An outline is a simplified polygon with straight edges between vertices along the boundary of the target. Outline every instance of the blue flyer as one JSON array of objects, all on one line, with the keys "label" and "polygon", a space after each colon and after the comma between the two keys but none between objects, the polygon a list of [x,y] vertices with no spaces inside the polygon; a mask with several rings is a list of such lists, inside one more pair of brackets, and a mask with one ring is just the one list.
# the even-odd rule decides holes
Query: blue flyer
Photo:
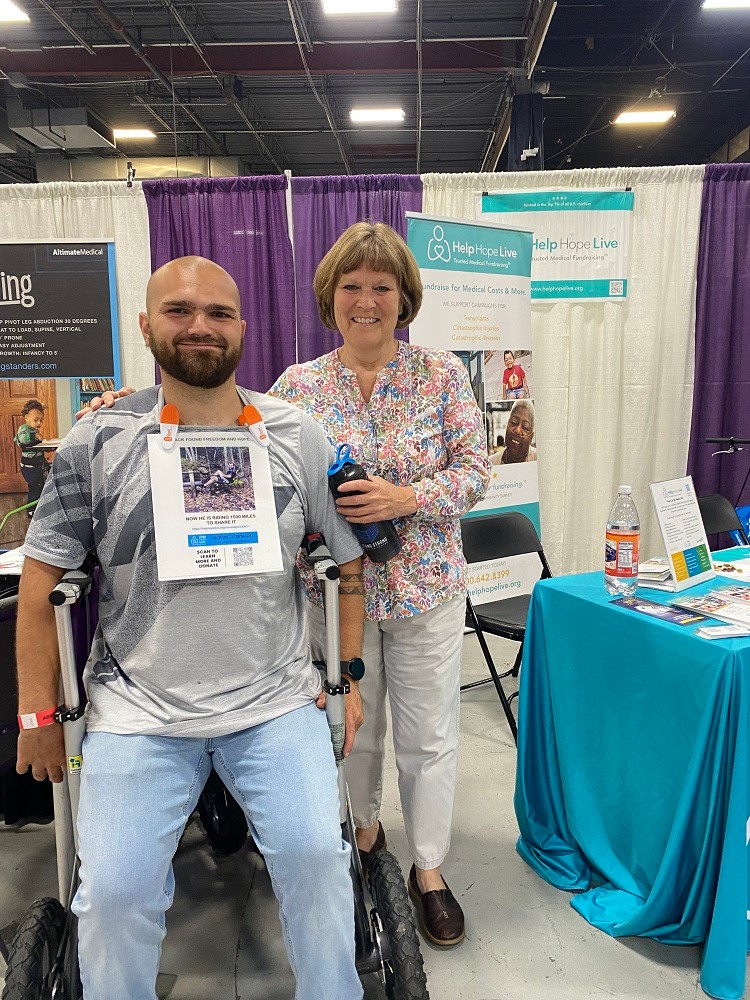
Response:
[{"label": "blue flyer", "polygon": [[674,607],[636,596],[624,596],[615,599],[609,603],[659,619],[664,621],[683,626],[697,623],[706,620],[706,616],[686,611],[682,611]]}]

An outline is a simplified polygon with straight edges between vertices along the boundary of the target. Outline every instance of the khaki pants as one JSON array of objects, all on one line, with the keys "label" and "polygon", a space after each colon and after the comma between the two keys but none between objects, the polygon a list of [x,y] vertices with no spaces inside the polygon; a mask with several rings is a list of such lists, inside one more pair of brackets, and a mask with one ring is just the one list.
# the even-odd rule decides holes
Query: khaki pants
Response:
[{"label": "khaki pants", "polygon": [[[393,740],[404,823],[413,863],[426,870],[441,865],[449,849],[456,776],[459,724],[460,671],[466,601],[462,595],[412,618],[365,622],[363,654],[367,672],[360,684],[365,720],[356,737],[354,748],[347,761],[347,778],[355,824],[363,829],[372,825],[378,817],[381,803],[384,744],[387,727],[385,699],[388,693],[393,727]],[[308,604],[310,639],[314,659],[325,659],[323,611]]]}]

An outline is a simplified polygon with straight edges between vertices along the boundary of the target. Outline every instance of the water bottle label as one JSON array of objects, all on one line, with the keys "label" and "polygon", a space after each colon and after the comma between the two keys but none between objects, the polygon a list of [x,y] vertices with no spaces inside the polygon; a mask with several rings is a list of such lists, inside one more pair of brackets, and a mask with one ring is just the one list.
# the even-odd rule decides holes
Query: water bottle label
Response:
[{"label": "water bottle label", "polygon": [[605,547],[605,574],[612,577],[625,578],[636,578],[638,573],[639,536],[638,532],[626,533],[607,531]]}]

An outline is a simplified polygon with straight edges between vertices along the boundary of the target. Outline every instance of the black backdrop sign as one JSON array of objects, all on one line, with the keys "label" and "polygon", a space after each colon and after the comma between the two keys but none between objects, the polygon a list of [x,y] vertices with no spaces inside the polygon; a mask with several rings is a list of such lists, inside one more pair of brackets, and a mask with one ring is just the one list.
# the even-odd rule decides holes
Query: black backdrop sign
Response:
[{"label": "black backdrop sign", "polygon": [[120,383],[114,255],[114,244],[110,241],[90,242],[62,240],[39,242],[0,243],[0,379],[111,377]]}]

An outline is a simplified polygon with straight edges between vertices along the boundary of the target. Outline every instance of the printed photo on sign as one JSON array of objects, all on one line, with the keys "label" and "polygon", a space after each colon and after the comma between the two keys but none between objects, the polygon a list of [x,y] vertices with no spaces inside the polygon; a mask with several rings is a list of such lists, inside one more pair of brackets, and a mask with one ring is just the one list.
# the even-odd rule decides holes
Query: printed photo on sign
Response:
[{"label": "printed photo on sign", "polygon": [[537,461],[537,452],[535,434],[535,413],[533,399],[519,399],[487,403],[486,418],[488,449],[491,465],[510,465]]},{"label": "printed photo on sign", "polygon": [[532,375],[532,352],[527,349],[512,349],[508,347],[502,350],[484,352],[485,398],[489,401],[498,401],[533,398]]},{"label": "printed photo on sign", "polygon": [[180,455],[185,513],[229,511],[236,510],[255,510],[255,498],[248,447],[180,447]]},{"label": "printed photo on sign", "polygon": [[462,362],[467,370],[475,398],[480,409],[484,410],[485,404],[485,391],[484,362],[485,354],[481,351],[456,351],[455,354]]}]

